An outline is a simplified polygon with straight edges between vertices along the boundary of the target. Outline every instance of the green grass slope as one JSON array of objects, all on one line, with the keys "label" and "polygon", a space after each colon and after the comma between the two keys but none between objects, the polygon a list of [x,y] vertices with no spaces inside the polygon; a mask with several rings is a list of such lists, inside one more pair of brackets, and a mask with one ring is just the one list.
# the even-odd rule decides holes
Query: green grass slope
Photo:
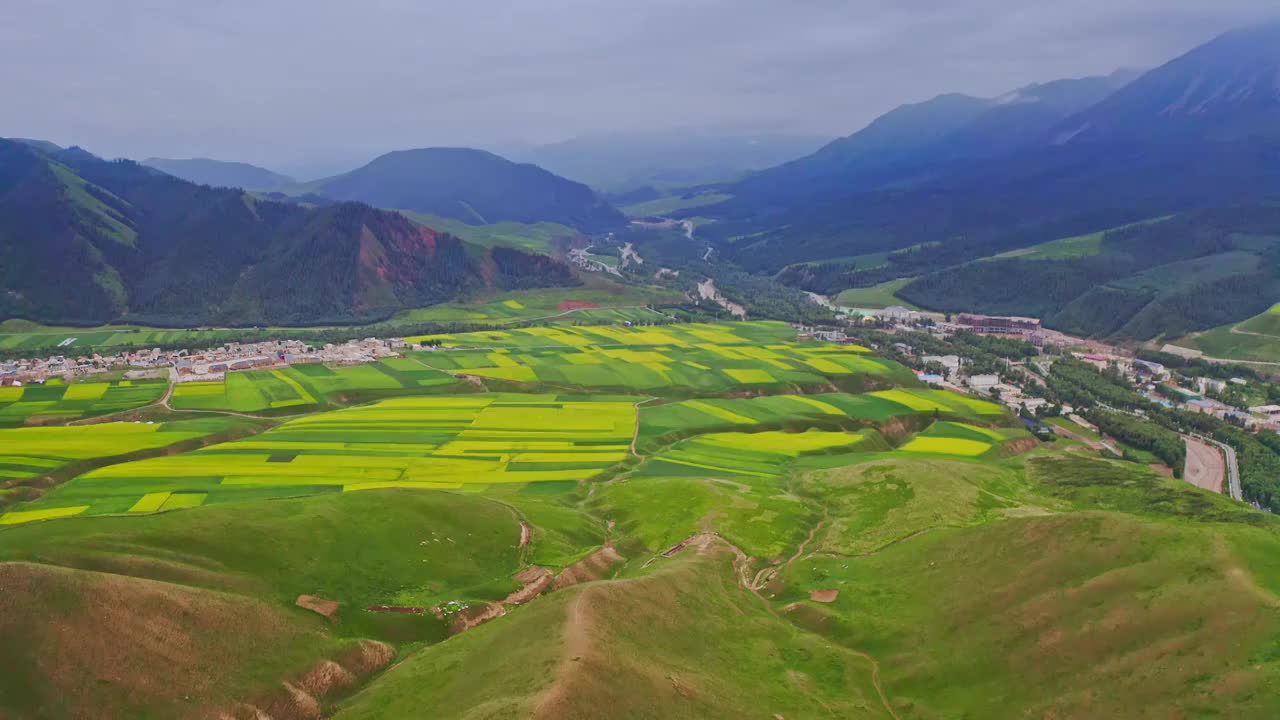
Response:
[{"label": "green grass slope", "polygon": [[537,600],[533,606],[413,656],[338,708],[336,720],[414,717],[428,706],[435,718],[599,718],[674,718],[811,717],[888,718],[871,682],[870,665],[862,658],[783,623],[737,582],[732,554],[715,545],[685,554],[648,576],[587,585]]}]

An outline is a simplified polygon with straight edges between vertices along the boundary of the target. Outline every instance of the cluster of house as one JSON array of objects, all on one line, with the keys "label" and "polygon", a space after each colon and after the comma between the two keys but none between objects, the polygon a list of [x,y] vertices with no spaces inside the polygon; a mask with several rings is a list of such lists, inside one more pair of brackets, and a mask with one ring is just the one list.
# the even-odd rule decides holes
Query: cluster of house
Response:
[{"label": "cluster of house", "polygon": [[422,349],[398,338],[383,339],[367,338],[317,347],[298,340],[275,340],[256,343],[232,343],[199,351],[144,349],[108,355],[95,354],[77,357],[55,356],[0,363],[0,385],[20,385],[26,383],[40,383],[55,377],[84,377],[121,370],[158,372],[168,375],[178,382],[221,379],[226,372],[262,368],[280,367],[301,363],[355,364],[371,362],[412,349]]},{"label": "cluster of house", "polygon": [[1040,348],[1050,341],[1075,340],[1044,329],[1038,318],[1010,316],[992,316],[970,313],[962,313],[953,317],[947,314],[914,310],[900,306],[892,306],[881,309],[866,309],[842,307],[835,307],[849,323],[881,322],[905,329],[917,329],[923,325],[933,334],[945,337],[960,331],[967,331],[983,334],[1016,336]]}]

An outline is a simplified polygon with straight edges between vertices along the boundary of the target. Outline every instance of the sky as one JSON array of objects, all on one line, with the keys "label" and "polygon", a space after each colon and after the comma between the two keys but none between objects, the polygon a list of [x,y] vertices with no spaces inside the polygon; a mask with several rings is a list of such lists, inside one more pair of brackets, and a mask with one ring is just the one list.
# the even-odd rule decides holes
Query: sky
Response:
[{"label": "sky", "polygon": [[951,91],[991,97],[1034,81],[1108,73],[1120,67],[1154,67],[1226,30],[1277,16],[1274,0],[451,0],[8,0],[0,30],[0,136],[31,137],[79,145],[106,157],[205,157],[250,162],[304,177],[345,169],[392,149],[454,145],[497,147],[558,141],[579,135],[679,128],[840,136],[851,133],[894,106]]}]

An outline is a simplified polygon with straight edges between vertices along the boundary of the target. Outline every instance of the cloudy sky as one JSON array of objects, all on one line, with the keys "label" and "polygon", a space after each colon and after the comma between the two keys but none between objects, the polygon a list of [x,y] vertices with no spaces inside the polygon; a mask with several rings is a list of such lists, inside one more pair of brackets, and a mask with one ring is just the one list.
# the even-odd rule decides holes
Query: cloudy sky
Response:
[{"label": "cloudy sky", "polygon": [[953,91],[992,96],[1033,81],[1110,72],[1118,67],[1152,67],[1228,29],[1280,13],[1273,0],[305,0],[8,0],[0,35],[0,136],[36,137],[85,147],[106,156],[204,156],[253,162],[304,175],[363,160],[389,149],[435,145],[484,145],[550,142],[580,134],[674,127],[704,127],[844,135],[895,105]]}]

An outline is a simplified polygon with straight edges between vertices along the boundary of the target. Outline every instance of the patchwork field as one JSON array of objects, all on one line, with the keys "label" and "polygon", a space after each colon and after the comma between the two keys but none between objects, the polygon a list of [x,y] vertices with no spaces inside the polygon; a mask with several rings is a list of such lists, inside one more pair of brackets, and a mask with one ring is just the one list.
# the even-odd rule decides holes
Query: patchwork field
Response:
[{"label": "patchwork field", "polygon": [[434,370],[411,358],[387,358],[375,363],[354,366],[332,367],[320,364],[300,364],[281,369],[248,371],[228,373],[223,381],[203,382],[186,382],[177,384],[170,402],[172,408],[180,410],[226,410],[249,413],[283,409],[295,412],[300,409],[313,408],[326,402],[332,397],[347,394],[385,395],[437,390],[455,384],[454,377]]},{"label": "patchwork field", "polygon": [[672,391],[721,392],[742,388],[815,387],[835,380],[887,385],[913,381],[910,373],[898,364],[872,356],[865,347],[778,341],[794,334],[788,326],[771,323],[743,323],[739,326],[706,326],[700,325],[628,328],[598,326],[538,328],[425,338],[454,347],[486,346],[490,349],[436,351],[412,356],[418,362],[446,372],[514,382],[662,394]]},{"label": "patchwork field", "polygon": [[195,452],[109,466],[90,472],[50,492],[33,509],[74,507],[87,514],[151,512],[218,502],[395,487],[478,492],[492,485],[583,481],[628,458],[636,414],[632,399],[561,399],[554,395],[476,395],[457,397],[402,398],[295,419],[253,438],[209,447]]},{"label": "patchwork field", "polygon": [[[1276,717],[1280,704],[1280,526],[1273,517],[1129,462],[1104,460],[1078,443],[1039,443],[998,404],[918,386],[909,372],[856,346],[796,342],[789,327],[772,322],[651,327],[550,326],[437,336],[448,348],[350,369],[311,365],[230,375],[225,383],[181,387],[172,404],[207,414],[147,408],[160,422],[0,429],[0,504],[26,481],[53,486],[41,497],[0,509],[0,587],[0,639],[0,717],[416,717],[427,707],[432,717],[624,718],[854,717],[879,719]],[[59,387],[58,403],[101,402],[113,389]],[[244,419],[222,411],[292,416]]]},{"label": "patchwork field", "polygon": [[[160,423],[105,423],[76,427],[45,427],[0,429],[0,507],[6,506],[9,493],[17,494],[27,481],[47,475],[74,463],[100,460],[170,446],[184,441],[230,431],[244,422],[238,419],[214,418]],[[0,516],[0,524],[10,524],[51,517],[61,517],[82,512],[87,508],[73,504],[64,504],[47,507],[28,504]]]},{"label": "patchwork field", "polygon": [[[549,322],[664,322],[670,319],[644,308],[681,303],[682,297],[679,292],[653,287],[638,287],[620,284],[604,278],[589,277],[583,287],[524,290],[488,293],[467,302],[449,303],[400,312],[388,321],[365,326],[369,335],[387,336],[389,328],[426,323],[469,325],[499,325],[545,319]],[[50,353],[83,354],[97,349],[181,346],[213,346],[250,337],[314,338],[317,331],[333,328],[297,328],[275,327],[251,331],[226,328],[208,329],[169,329],[129,325],[112,325],[89,328],[52,326],[13,319],[0,322],[0,352],[46,350]]]},{"label": "patchwork field", "polygon": [[447,348],[575,348],[597,346],[665,346],[686,347],[711,344],[720,345],[763,345],[794,340],[796,331],[785,323],[768,320],[726,324],[711,324],[701,323],[638,327],[596,326],[570,326],[534,327],[451,334],[427,335],[405,339],[416,342],[433,342]]},{"label": "patchwork field", "polygon": [[43,385],[28,385],[20,387],[0,387],[0,428],[58,423],[82,418],[105,415],[136,408],[156,402],[164,395],[168,384],[163,381],[122,380],[111,382],[84,381],[67,384],[55,380]]},{"label": "patchwork field", "polygon": [[664,321],[668,319],[644,308],[648,306],[680,303],[680,293],[656,288],[642,288],[623,285],[603,279],[590,278],[583,287],[524,290],[482,295],[470,302],[445,304],[398,313],[392,321],[405,323],[444,322],[497,325],[542,319],[552,323],[599,322],[645,322]]}]

